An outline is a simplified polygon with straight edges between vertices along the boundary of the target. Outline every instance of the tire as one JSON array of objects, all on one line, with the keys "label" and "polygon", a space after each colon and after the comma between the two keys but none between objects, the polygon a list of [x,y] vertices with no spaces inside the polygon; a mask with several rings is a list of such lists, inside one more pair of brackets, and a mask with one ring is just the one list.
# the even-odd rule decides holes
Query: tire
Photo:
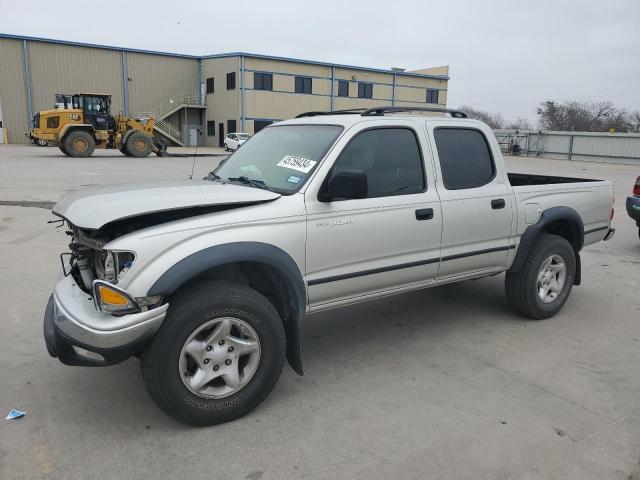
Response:
[{"label": "tire", "polygon": [[[273,305],[260,293],[249,287],[222,281],[207,281],[180,293],[170,301],[170,306],[163,324],[153,341],[143,352],[141,358],[141,369],[145,386],[150,396],[165,413],[181,422],[198,426],[214,425],[239,418],[256,408],[268,395],[274,387],[281,373],[284,364],[286,343],[283,324]],[[198,340],[197,352],[205,358],[197,363],[188,355],[183,354],[194,341],[190,337],[212,322],[225,322],[230,317],[249,326],[249,339],[253,334],[258,341],[258,360],[250,356],[244,369],[244,385],[220,398],[207,397],[206,393],[199,394],[192,389],[196,373],[211,374],[214,370],[221,372],[226,368],[222,363],[220,355],[227,355],[226,346],[220,346],[220,340],[212,340],[212,352],[203,350],[205,344]],[[204,384],[204,390],[229,388],[223,373],[217,378]],[[230,372],[247,357],[240,356],[231,363],[227,363]],[[247,369],[253,360],[253,372],[248,376]],[[226,336],[227,341],[226,345],[233,345],[232,337]],[[218,355],[207,362],[207,355]],[[216,386],[218,381],[224,383],[224,387]],[[211,335],[206,329],[203,334]]]},{"label": "tire", "polygon": [[61,145],[60,143],[59,148],[60,150],[63,154],[68,155],[68,154],[65,149],[62,143]]},{"label": "tire", "polygon": [[80,130],[75,130],[66,135],[63,141],[64,153],[72,157],[87,157],[91,156],[95,149],[95,141],[93,138],[88,132]]},{"label": "tire", "polygon": [[[570,243],[564,238],[556,235],[542,234],[538,239],[531,250],[523,268],[517,272],[507,272],[505,282],[505,291],[508,302],[517,312],[526,317],[533,319],[544,319],[554,316],[563,306],[570,294],[575,278],[576,264],[575,253]],[[561,264],[564,264],[564,280],[563,278]],[[550,269],[542,269],[547,264]]]},{"label": "tire", "polygon": [[230,151],[228,146],[225,142],[224,147],[224,149],[226,152]]},{"label": "tire", "polygon": [[152,149],[152,142],[150,137],[140,132],[134,132],[129,135],[127,139],[124,147],[128,153],[129,156],[141,158],[146,157],[151,153]]},{"label": "tire", "polygon": [[119,149],[119,150],[123,155],[127,156],[131,156],[128,152],[126,145],[122,145]]}]

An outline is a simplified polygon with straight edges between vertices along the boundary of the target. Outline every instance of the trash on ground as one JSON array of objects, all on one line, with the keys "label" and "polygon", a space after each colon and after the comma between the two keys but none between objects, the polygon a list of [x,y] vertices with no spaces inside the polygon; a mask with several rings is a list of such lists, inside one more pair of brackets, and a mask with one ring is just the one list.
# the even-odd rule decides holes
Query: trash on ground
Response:
[{"label": "trash on ground", "polygon": [[6,418],[8,420],[20,418],[26,415],[26,413],[15,409],[12,409],[9,413]]}]

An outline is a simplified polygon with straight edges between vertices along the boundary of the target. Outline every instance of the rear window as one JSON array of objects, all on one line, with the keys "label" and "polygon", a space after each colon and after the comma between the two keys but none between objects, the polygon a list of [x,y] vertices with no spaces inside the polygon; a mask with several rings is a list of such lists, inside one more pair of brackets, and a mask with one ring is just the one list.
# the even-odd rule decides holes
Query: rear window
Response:
[{"label": "rear window", "polygon": [[442,127],[434,129],[434,135],[442,173],[444,186],[449,190],[476,188],[487,184],[495,177],[495,168],[489,147],[485,137],[480,131],[474,129],[449,127]]}]

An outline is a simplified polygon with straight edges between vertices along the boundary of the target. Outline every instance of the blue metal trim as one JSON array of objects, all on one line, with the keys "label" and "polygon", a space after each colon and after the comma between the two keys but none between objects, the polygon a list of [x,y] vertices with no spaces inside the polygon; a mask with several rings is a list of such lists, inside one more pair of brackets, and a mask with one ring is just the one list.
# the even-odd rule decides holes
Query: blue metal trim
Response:
[{"label": "blue metal trim", "polygon": [[245,132],[244,101],[244,93],[245,89],[244,84],[244,72],[245,74],[244,65],[244,56],[241,56],[240,59],[240,115],[241,131]]},{"label": "blue metal trim", "polygon": [[331,113],[334,109],[334,105],[335,89],[335,66],[332,66],[331,87],[330,109]]},{"label": "blue metal trim", "polygon": [[128,81],[128,67],[127,62],[126,53],[123,49],[121,52],[121,68],[122,76],[123,98],[123,111],[125,116],[129,116],[128,109],[129,100]]},{"label": "blue metal trim", "polygon": [[198,99],[200,104],[202,104],[203,79],[202,59],[198,59],[198,76],[197,93]]},{"label": "blue metal trim", "polygon": [[[229,52],[227,53],[215,54],[202,56],[203,59],[226,58],[224,57],[244,56],[250,58],[273,60],[306,64],[331,67],[373,72],[391,74],[395,73],[391,70],[362,67],[358,66],[300,59],[288,57],[275,56],[260,54],[254,54],[246,52]],[[450,76],[440,75],[433,75],[408,72],[402,72],[399,75],[412,77],[437,79],[442,80],[449,80]]]},{"label": "blue metal trim", "polygon": [[[234,52],[205,55],[201,56],[149,50],[88,43],[39,37],[17,35],[0,33],[0,38],[41,42],[102,49],[166,56],[197,60],[236,57],[243,57],[291,62],[313,65],[324,66],[362,71],[393,74],[392,70],[381,69],[342,64],[300,59],[289,57],[274,56],[261,54],[255,54],[244,52]],[[449,80],[451,77],[444,75],[433,75],[408,72],[397,73],[402,76],[421,78],[428,78],[442,80]]]},{"label": "blue metal trim", "polygon": [[176,57],[192,59],[202,58],[194,55],[192,55],[155,51],[113,46],[70,41],[37,37],[6,34],[0,33],[0,38],[48,43],[94,48],[121,51],[123,50],[129,52],[140,53]]},{"label": "blue metal trim", "polygon": [[298,95],[304,95],[321,96],[328,97],[332,96],[330,94],[308,93],[298,93],[293,91],[273,90],[264,90],[260,89],[250,88],[246,87],[245,90],[250,91],[267,92],[278,93],[282,93]]},{"label": "blue metal trim", "polygon": [[27,98],[27,105],[29,116],[29,125],[33,118],[32,90],[32,85],[30,73],[30,61],[29,52],[28,48],[27,41],[23,39],[23,61],[24,75],[25,87]]},{"label": "blue metal trim", "polygon": [[396,82],[397,80],[395,72],[393,75],[392,95],[392,106],[395,106],[396,94]]}]

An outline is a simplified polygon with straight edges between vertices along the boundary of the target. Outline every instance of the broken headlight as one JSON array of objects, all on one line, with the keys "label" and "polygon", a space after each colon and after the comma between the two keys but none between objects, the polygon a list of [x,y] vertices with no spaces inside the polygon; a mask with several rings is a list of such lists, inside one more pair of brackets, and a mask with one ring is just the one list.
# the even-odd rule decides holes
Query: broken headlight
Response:
[{"label": "broken headlight", "polygon": [[95,252],[95,269],[97,278],[110,283],[117,283],[130,268],[135,260],[135,254],[132,252],[120,252],[104,250]]}]

